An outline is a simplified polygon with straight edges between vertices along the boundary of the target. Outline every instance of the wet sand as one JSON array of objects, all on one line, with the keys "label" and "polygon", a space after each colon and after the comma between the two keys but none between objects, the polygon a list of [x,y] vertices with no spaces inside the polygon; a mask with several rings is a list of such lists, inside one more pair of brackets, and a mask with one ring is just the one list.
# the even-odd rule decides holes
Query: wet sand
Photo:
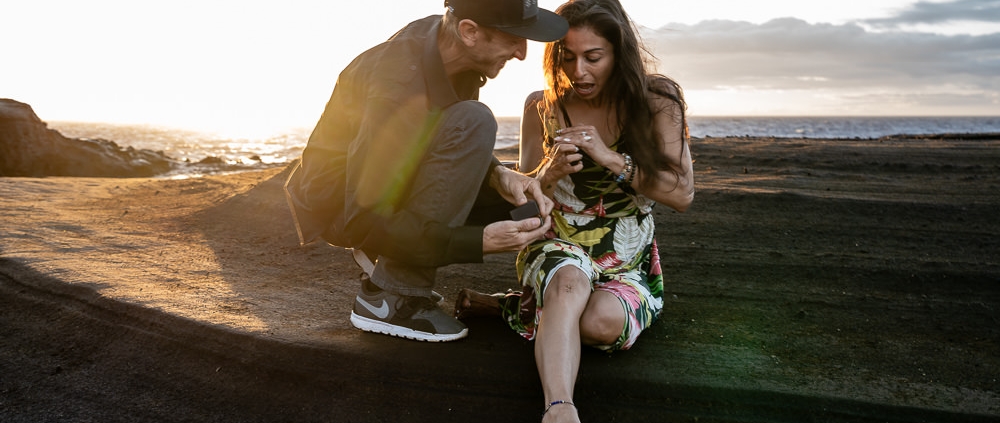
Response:
[{"label": "wet sand", "polygon": [[[694,205],[684,214],[656,207],[657,234],[669,294],[664,315],[631,351],[609,355],[586,350],[575,399],[584,421],[995,421],[1000,415],[1000,134],[846,140],[711,138],[693,140],[697,192]],[[531,346],[494,320],[470,320],[470,338],[450,344],[426,344],[360,333],[347,320],[359,273],[346,250],[324,245],[298,246],[281,190],[285,169],[183,180],[60,178],[0,178],[0,421],[536,421],[543,406]],[[439,287],[448,310],[461,287],[497,292],[514,286],[513,254],[489,256],[485,264],[448,266],[440,271]]]}]

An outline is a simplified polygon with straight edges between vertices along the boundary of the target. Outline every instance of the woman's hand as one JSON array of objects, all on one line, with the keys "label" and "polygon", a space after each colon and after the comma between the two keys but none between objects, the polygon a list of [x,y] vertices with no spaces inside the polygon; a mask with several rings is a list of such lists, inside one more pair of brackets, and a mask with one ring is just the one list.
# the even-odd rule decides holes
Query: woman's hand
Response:
[{"label": "woman's hand", "polygon": [[567,142],[556,141],[555,145],[550,150],[541,168],[536,176],[540,183],[543,190],[546,195],[551,196],[557,181],[570,174],[578,172],[583,169],[582,159],[583,155],[579,147]]},{"label": "woman's hand", "polygon": [[613,151],[608,147],[595,127],[587,125],[581,125],[562,129],[558,131],[555,140],[557,144],[568,144],[574,146],[594,160],[597,164],[607,168],[611,168],[621,160],[621,155]]}]

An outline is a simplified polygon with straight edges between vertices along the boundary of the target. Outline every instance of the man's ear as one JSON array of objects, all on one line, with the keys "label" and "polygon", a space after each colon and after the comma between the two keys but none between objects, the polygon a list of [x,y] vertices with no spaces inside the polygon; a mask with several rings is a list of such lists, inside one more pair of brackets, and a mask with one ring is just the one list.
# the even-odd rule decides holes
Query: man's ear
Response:
[{"label": "man's ear", "polygon": [[458,31],[463,44],[468,47],[474,47],[478,41],[481,34],[481,28],[477,23],[469,19],[462,19],[458,25]]}]

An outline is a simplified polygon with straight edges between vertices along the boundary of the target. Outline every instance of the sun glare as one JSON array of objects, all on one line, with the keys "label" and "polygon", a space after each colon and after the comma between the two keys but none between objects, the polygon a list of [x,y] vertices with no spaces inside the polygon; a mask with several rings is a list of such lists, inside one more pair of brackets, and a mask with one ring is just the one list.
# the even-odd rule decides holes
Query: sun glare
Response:
[{"label": "sun glare", "polygon": [[[5,46],[5,57],[16,66],[0,66],[0,95],[30,104],[42,120],[162,125],[214,132],[238,138],[257,137],[287,128],[312,127],[318,119],[341,70],[358,54],[385,40],[414,18],[443,12],[441,0],[372,0],[365,2],[297,2],[283,3],[185,0],[146,3],[121,0],[14,2],[4,9],[5,22],[0,27],[0,38],[23,40]],[[636,0],[625,4],[632,16],[642,26],[656,29],[670,23],[693,24],[706,19],[734,19],[757,23],[782,16],[794,16],[808,21],[837,22],[887,16],[913,2],[906,0],[880,0],[848,5],[820,16],[812,4],[787,0],[760,5],[728,0],[678,5]],[[691,90],[687,95],[693,113],[702,115],[820,113],[836,112],[829,92],[746,90]],[[526,61],[510,61],[500,75],[482,88],[481,99],[500,117],[520,115],[527,94],[542,88],[541,61],[542,43],[530,42]],[[539,0],[540,8],[556,9],[563,0]],[[980,25],[978,31],[996,31],[996,25]],[[685,86],[684,76],[665,70]],[[358,19],[378,10],[377,19]],[[964,107],[974,112],[993,106],[979,104],[979,109]],[[818,76],[804,73],[811,83]]]}]

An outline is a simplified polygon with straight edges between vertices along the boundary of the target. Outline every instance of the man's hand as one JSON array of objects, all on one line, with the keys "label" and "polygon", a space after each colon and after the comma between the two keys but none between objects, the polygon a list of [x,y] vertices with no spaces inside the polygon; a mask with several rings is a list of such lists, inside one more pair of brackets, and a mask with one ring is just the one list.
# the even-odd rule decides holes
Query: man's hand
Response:
[{"label": "man's hand", "polygon": [[[485,227],[483,233],[483,254],[489,254],[521,250],[533,242],[544,238],[544,234],[548,231],[551,225],[551,217],[546,214],[544,220],[535,217],[517,221],[512,220],[495,222]],[[551,201],[549,206],[551,210]]]},{"label": "man's hand", "polygon": [[503,198],[515,206],[526,204],[528,194],[535,200],[539,207],[539,210],[542,216],[548,216],[553,207],[553,203],[551,199],[544,194],[539,183],[536,179],[506,168],[503,166],[497,166],[494,171],[490,180],[490,186],[496,190]]}]

